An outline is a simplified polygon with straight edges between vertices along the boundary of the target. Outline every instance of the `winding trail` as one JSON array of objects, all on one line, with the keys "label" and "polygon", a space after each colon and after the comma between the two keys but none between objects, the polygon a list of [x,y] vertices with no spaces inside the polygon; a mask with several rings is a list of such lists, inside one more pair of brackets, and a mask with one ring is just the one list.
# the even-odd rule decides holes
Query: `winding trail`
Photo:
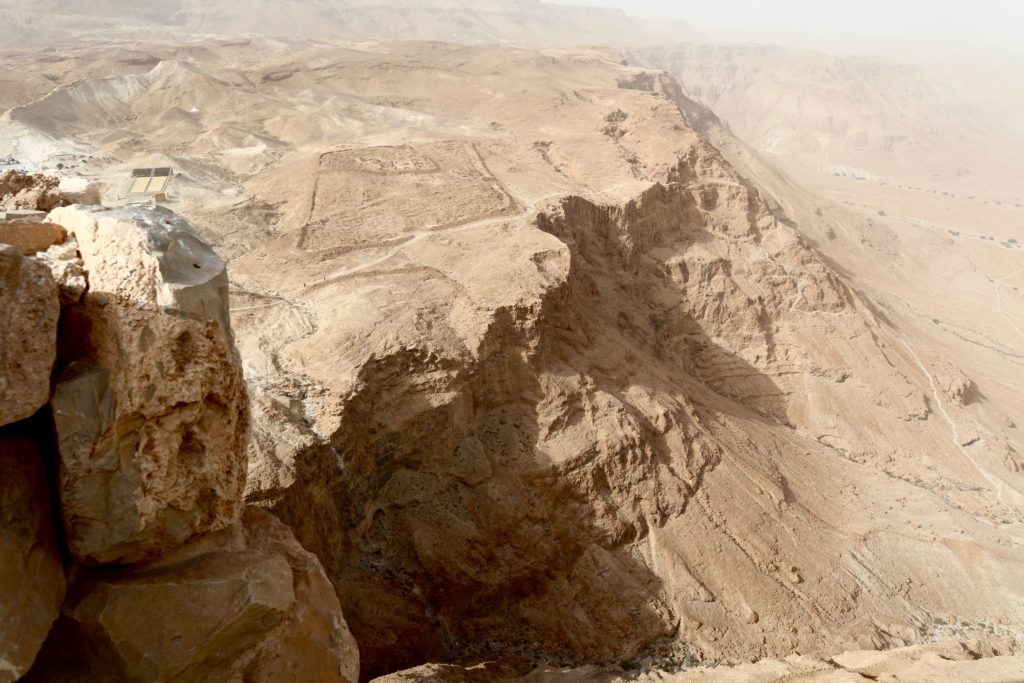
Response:
[{"label": "winding trail", "polygon": [[974,458],[963,446],[960,441],[958,428],[955,422],[946,410],[933,376],[918,355],[904,338],[898,339],[911,355],[915,362],[928,379],[938,410],[949,425],[952,433],[952,441],[955,446],[964,457],[980,475],[994,487],[999,503],[1005,505],[1004,494],[1004,485],[1002,481],[981,467]]},{"label": "winding trail", "polygon": [[1001,277],[994,279],[987,276],[994,288],[995,292],[995,299],[994,312],[1003,317],[1022,339],[1024,339],[1024,331],[1016,322],[1024,323],[1024,319],[1003,310],[1002,292],[1002,283],[1024,272],[1024,268],[1019,269]]}]

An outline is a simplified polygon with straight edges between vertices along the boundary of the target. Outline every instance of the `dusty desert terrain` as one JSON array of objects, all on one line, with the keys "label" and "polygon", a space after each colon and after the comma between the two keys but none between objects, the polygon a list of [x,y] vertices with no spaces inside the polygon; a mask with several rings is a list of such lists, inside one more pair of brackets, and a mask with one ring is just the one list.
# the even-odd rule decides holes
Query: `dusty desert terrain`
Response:
[{"label": "dusty desert terrain", "polygon": [[[172,167],[166,206],[190,221],[228,264],[233,330],[253,407],[246,499],[273,512],[322,563],[358,645],[363,679],[431,663],[451,665],[451,681],[522,677],[528,680],[851,680],[888,675],[894,680],[1016,680],[1024,671],[1024,310],[1021,187],[1010,149],[988,155],[991,131],[962,131],[946,117],[933,124],[855,111],[847,117],[870,128],[821,134],[821,122],[796,120],[792,113],[813,111],[814,88],[777,112],[760,100],[765,78],[821,81],[780,57],[730,48],[526,48],[367,40],[356,43],[255,37],[166,40],[67,40],[60,48],[10,47],[0,52],[0,157],[99,182],[106,205],[125,204],[133,167]],[[916,99],[887,81],[915,77],[887,72],[865,76],[877,90]],[[884,106],[856,91],[849,99],[876,113]],[[734,669],[692,669],[697,664],[742,664]],[[487,660],[507,669],[472,672]],[[890,657],[864,652],[908,647]],[[782,119],[796,132],[779,137]]]}]

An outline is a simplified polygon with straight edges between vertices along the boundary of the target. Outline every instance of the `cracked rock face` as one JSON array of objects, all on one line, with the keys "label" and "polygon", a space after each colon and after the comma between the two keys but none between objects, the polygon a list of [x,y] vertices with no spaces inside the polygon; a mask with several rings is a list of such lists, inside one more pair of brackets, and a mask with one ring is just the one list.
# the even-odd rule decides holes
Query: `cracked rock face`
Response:
[{"label": "cracked rock face", "polygon": [[242,522],[248,548],[268,553],[276,553],[285,558],[292,572],[295,604],[280,624],[257,648],[252,660],[246,667],[246,680],[255,683],[275,683],[279,681],[315,681],[345,683],[356,683],[359,678],[359,654],[356,642],[342,617],[339,600],[318,559],[299,544],[289,528],[269,513],[254,507],[248,507]]},{"label": "cracked rock face", "polygon": [[[166,210],[113,211],[74,206],[52,214],[59,225],[35,224],[61,244],[37,244],[46,251],[30,258],[13,246],[0,244],[0,372],[0,682],[27,681],[270,683],[287,680],[356,683],[359,675],[359,651],[342,615],[339,600],[318,559],[299,545],[291,531],[267,511],[244,508],[245,458],[249,424],[248,401],[228,321],[227,282],[224,264],[181,218]],[[63,519],[63,537],[53,516],[58,508]]]},{"label": "cracked rock face", "polygon": [[40,681],[188,681],[269,683],[288,680],[333,683],[355,683],[358,679],[358,651],[341,615],[337,598],[317,559],[300,547],[288,529],[267,512],[250,508],[235,527],[203,536],[154,563],[126,569],[107,569],[84,574],[71,588],[63,613],[28,680]]},{"label": "cracked rock face", "polygon": [[51,502],[41,455],[29,441],[23,438],[0,436],[0,681],[6,683],[19,679],[30,667],[52,624],[58,615],[65,590],[64,574],[51,513]]},{"label": "cracked rock face", "polygon": [[6,321],[0,330],[0,426],[29,417],[45,404],[49,397],[49,382],[56,355],[57,322],[60,312],[57,289],[49,270],[43,265],[22,255],[21,251],[13,246],[0,244],[0,308]]},{"label": "cracked rock face", "polygon": [[61,456],[60,483],[64,521],[72,554],[83,563],[137,562],[149,559],[197,534],[231,525],[241,512],[240,495],[244,486],[248,404],[227,321],[227,281],[223,263],[186,222],[166,210],[110,210],[78,206],[58,209],[50,216],[76,237],[90,289],[79,304],[65,308],[62,360],[67,364],[56,384],[52,403]]}]

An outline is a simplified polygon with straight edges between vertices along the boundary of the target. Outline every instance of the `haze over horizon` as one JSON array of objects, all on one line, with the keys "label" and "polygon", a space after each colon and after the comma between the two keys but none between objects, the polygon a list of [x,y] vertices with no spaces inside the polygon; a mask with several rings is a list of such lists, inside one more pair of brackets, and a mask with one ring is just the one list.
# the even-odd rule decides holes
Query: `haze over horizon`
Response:
[{"label": "haze over horizon", "polygon": [[987,55],[1003,53],[1024,54],[1019,36],[1024,25],[1024,4],[1002,0],[980,0],[971,3],[951,1],[929,2],[925,0],[866,0],[856,3],[823,2],[811,0],[787,0],[767,4],[756,0],[725,0],[713,3],[689,0],[544,0],[553,4],[597,6],[619,8],[634,16],[685,20],[712,39],[732,39],[778,41],[808,47],[822,47],[874,49],[887,44],[913,51],[941,52],[950,49]]}]

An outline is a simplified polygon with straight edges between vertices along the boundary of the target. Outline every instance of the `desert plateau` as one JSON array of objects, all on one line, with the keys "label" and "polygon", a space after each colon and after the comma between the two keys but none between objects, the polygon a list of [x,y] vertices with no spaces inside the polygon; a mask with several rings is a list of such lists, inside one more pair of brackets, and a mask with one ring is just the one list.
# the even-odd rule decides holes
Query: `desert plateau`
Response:
[{"label": "desert plateau", "polygon": [[[620,2],[594,7],[526,0],[97,1],[0,2],[0,682],[639,682],[1024,681],[1024,118],[1024,55],[938,56],[724,38],[669,2],[658,19]],[[781,25],[800,21],[779,7]]]}]

